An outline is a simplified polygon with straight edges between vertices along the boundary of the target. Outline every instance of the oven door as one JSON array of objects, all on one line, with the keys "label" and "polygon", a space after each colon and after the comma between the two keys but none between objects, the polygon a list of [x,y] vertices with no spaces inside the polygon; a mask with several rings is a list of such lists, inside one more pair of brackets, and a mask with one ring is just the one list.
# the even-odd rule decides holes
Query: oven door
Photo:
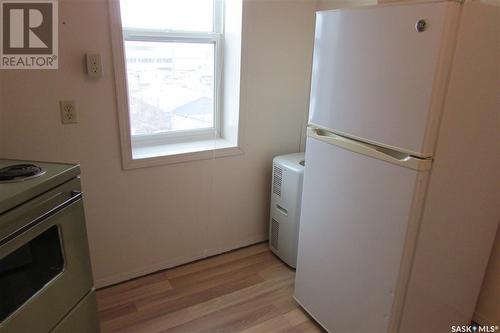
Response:
[{"label": "oven door", "polygon": [[[24,230],[20,230],[0,242],[0,332],[48,332],[92,289],[92,279],[81,194],[74,196],[61,192],[39,205],[32,205],[23,216],[30,215],[34,209],[39,211],[41,206],[51,205],[46,209],[44,214],[31,221]],[[61,201],[54,207],[54,198]],[[24,205],[15,209],[22,209]]]},{"label": "oven door", "polygon": [[100,331],[98,314],[96,310],[97,306],[95,291],[93,289],[77,306],[73,308],[69,314],[50,332],[53,333],[99,333]]}]

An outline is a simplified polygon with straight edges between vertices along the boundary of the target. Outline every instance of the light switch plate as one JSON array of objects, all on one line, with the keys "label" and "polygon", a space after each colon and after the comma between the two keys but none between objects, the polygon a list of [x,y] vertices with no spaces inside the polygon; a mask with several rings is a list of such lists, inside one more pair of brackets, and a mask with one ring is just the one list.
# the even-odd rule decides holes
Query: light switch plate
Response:
[{"label": "light switch plate", "polygon": [[87,53],[86,55],[87,75],[90,77],[94,78],[98,78],[102,77],[103,73],[101,58],[101,55],[97,53]]},{"label": "light switch plate", "polygon": [[63,101],[60,101],[61,122],[64,124],[70,124],[77,123],[78,119],[76,109],[75,101],[71,100],[67,100]]}]

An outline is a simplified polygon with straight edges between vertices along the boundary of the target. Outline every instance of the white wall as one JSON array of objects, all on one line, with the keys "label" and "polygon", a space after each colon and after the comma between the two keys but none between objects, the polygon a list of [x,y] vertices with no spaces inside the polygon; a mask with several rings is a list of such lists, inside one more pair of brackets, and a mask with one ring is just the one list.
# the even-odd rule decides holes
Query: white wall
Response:
[{"label": "white wall", "polygon": [[[4,113],[0,125],[0,135],[4,157],[21,159],[77,162],[81,164],[86,216],[95,278],[99,286],[113,283],[142,274],[266,239],[271,162],[273,155],[298,151],[300,145],[301,125],[307,108],[315,5],[313,1],[288,0],[280,1],[245,1],[243,23],[242,88],[243,155],[232,157],[125,171],[121,169],[118,127],[108,21],[108,8],[105,0],[60,0],[60,68],[56,71],[1,71],[3,86],[0,96]],[[105,75],[97,83],[85,78],[83,56],[85,52],[101,52]],[[80,121],[75,125],[60,125],[58,101],[62,99],[75,99]]]},{"label": "white wall", "polygon": [[498,325],[500,322],[500,275],[500,227],[497,231],[496,239],[486,272],[481,291],[474,315],[474,320],[479,323],[485,325]]}]

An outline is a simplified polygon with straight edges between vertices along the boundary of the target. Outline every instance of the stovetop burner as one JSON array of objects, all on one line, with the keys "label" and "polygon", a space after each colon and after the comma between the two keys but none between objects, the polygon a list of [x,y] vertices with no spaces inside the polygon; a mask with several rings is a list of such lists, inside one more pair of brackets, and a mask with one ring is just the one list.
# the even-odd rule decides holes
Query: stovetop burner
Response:
[{"label": "stovetop burner", "polygon": [[45,170],[38,166],[33,164],[14,164],[16,165],[11,165],[0,169],[0,182],[15,182],[22,181],[38,177],[44,174]]}]

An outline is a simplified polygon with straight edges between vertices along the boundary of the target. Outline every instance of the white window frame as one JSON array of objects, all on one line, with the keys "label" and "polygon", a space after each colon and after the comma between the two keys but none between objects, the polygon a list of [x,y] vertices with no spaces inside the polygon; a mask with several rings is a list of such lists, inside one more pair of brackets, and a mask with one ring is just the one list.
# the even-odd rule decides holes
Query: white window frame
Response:
[{"label": "white window frame", "polygon": [[213,32],[207,32],[170,30],[141,29],[139,28],[131,29],[122,28],[124,42],[128,41],[153,42],[214,44],[214,84],[213,127],[200,129],[178,130],[155,134],[148,134],[132,135],[133,144],[142,145],[160,144],[169,143],[172,139],[176,139],[186,141],[190,140],[211,139],[215,137],[220,137],[221,103],[221,85],[222,73],[223,51],[223,9],[221,0],[213,0]]},{"label": "white window frame", "polygon": [[[129,169],[188,161],[241,154],[238,130],[236,143],[225,140],[224,129],[223,91],[224,69],[224,15],[223,0],[214,0],[214,27],[213,32],[206,32],[140,29],[124,29],[122,25],[119,0],[109,0],[110,19],[116,86],[118,115],[122,153],[122,165],[124,169]],[[136,135],[131,135],[128,87],[126,69],[125,49],[124,45],[125,41],[179,42],[186,43],[214,43],[214,127],[206,129],[180,130],[156,134]],[[149,147],[156,152],[150,156],[142,151]],[[140,154],[133,154],[135,149],[141,150]]]}]

